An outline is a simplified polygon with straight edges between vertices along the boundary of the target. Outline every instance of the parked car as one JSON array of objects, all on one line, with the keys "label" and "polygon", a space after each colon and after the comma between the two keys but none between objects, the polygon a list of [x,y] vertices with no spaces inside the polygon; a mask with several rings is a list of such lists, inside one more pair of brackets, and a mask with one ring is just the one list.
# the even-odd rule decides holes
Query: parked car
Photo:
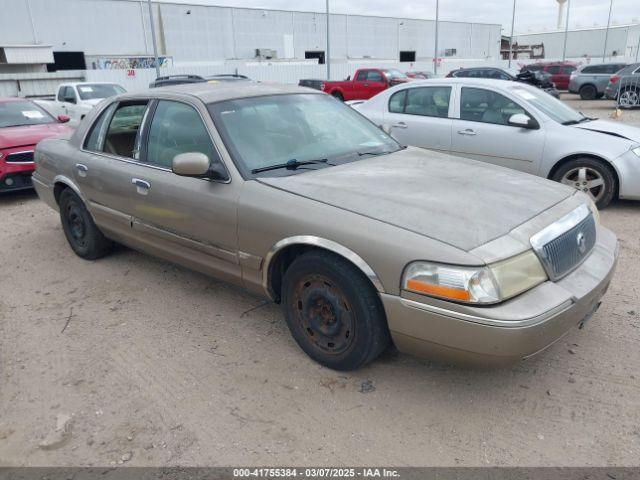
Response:
[{"label": "parked car", "polygon": [[541,89],[558,99],[559,93],[550,79],[550,75],[542,71],[525,71],[518,73],[511,73],[505,70],[497,68],[462,68],[452,71],[445,77],[450,78],[483,78],[515,81],[532,85]]},{"label": "parked car", "polygon": [[385,126],[401,143],[442,151],[515,169],[554,180],[579,189],[590,195],[599,208],[605,208],[615,197],[640,200],[640,129],[629,125],[586,117],[560,101],[531,86],[508,81],[464,78],[450,78],[438,80],[425,80],[393,88],[359,105],[353,107],[379,125]]},{"label": "parked car", "polygon": [[569,92],[579,94],[583,100],[592,100],[603,97],[607,85],[611,76],[622,69],[627,65],[623,63],[603,63],[605,64],[587,65],[583,66],[571,73],[569,85]]},{"label": "parked car", "polygon": [[543,71],[551,75],[551,80],[558,90],[568,90],[571,73],[577,69],[577,64],[570,62],[547,62],[549,63],[540,62],[527,65],[522,67],[520,72],[529,71]]},{"label": "parked car", "polygon": [[31,188],[31,174],[34,168],[33,153],[36,144],[42,139],[72,132],[71,128],[63,124],[69,121],[68,117],[61,115],[56,119],[39,106],[28,100],[21,98],[0,98],[0,192]]},{"label": "parked car", "polygon": [[308,79],[303,79],[299,81],[299,86],[303,86],[317,89],[329,94],[342,101],[357,100],[365,100],[392,86],[410,81],[410,78],[398,70],[394,69],[367,68],[357,70],[353,78],[349,77],[343,81],[327,81]]},{"label": "parked car", "polygon": [[410,72],[406,72],[406,76],[412,79],[427,79],[434,78],[435,76],[432,72],[426,71],[408,71]]},{"label": "parked car", "polygon": [[47,110],[55,117],[59,115],[64,115],[69,117],[70,121],[70,125],[77,125],[94,106],[106,98],[126,92],[122,86],[113,83],[95,82],[76,82],[72,83],[64,83],[59,86],[55,97],[53,101],[41,100],[34,100],[41,106]]},{"label": "parked car", "polygon": [[415,148],[404,148],[357,112],[319,92],[292,86],[226,84],[213,86],[185,85],[121,96],[95,110],[70,140],[47,140],[37,145],[34,183],[41,198],[60,213],[62,228],[72,250],[82,258],[95,259],[107,253],[113,240],[174,261],[242,286],[280,303],[293,337],[309,356],[329,368],[347,371],[370,362],[393,341],[400,350],[454,361],[490,364],[512,362],[542,350],[574,326],[583,324],[596,310],[612,276],[618,252],[615,235],[598,223],[598,212],[588,196],[566,186],[512,170]]},{"label": "parked car", "polygon": [[640,106],[640,63],[635,63],[628,66],[611,76],[606,88],[605,93],[606,98],[616,100],[621,108],[631,108]]},{"label": "parked car", "polygon": [[214,83],[232,81],[251,81],[251,79],[245,75],[233,74],[219,74],[217,75],[208,76],[190,75],[174,75],[158,77],[158,78],[149,84],[149,88],[155,88],[176,85],[194,83]]}]

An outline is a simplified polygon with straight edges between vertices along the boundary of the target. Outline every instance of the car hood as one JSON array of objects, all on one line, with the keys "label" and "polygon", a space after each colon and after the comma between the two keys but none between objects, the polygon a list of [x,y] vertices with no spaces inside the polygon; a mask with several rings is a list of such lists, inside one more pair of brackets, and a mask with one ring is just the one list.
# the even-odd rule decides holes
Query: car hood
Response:
[{"label": "car hood", "polygon": [[92,107],[98,104],[104,100],[104,98],[96,98],[92,99],[82,100],[82,103],[85,105],[92,106]]},{"label": "car hood", "polygon": [[597,119],[599,120],[596,120],[575,125],[574,127],[580,129],[593,131],[629,140],[635,143],[640,143],[640,128],[615,122]]},{"label": "car hood", "polygon": [[400,152],[286,177],[262,178],[261,183],[408,230],[468,251],[506,234],[516,227],[572,195],[576,190],[539,177],[484,163],[416,148],[409,148]]},{"label": "car hood", "polygon": [[12,148],[17,147],[34,145],[43,139],[63,134],[67,134],[73,131],[69,126],[58,123],[22,126],[0,128],[0,149]]}]

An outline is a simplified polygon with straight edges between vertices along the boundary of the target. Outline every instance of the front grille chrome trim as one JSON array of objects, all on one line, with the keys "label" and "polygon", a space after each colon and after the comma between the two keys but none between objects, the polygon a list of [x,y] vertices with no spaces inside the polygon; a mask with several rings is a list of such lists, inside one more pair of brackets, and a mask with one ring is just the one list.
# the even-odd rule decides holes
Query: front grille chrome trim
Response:
[{"label": "front grille chrome trim", "polygon": [[[530,242],[534,250],[541,262],[551,281],[555,281],[567,275],[581,264],[589,255],[595,244],[596,238],[596,232],[595,219],[587,206],[583,204],[568,214],[531,237]],[[579,247],[578,236],[582,237],[584,243],[582,252]]]}]

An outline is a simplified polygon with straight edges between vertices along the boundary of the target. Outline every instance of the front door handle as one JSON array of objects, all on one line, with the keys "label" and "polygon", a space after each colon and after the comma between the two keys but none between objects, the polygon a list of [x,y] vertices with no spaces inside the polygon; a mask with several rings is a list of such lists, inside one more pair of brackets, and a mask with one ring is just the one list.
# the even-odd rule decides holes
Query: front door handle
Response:
[{"label": "front door handle", "polygon": [[85,177],[87,176],[88,168],[86,165],[79,163],[77,163],[76,166],[77,171],[79,176],[81,177]]},{"label": "front door handle", "polygon": [[477,135],[477,134],[474,130],[470,129],[464,129],[466,130],[462,130],[458,131],[458,134],[462,135],[473,136]]},{"label": "front door handle", "polygon": [[150,183],[142,179],[134,178],[132,178],[131,183],[136,186],[137,192],[138,194],[145,195],[147,194],[151,186]]},{"label": "front door handle", "polygon": [[392,125],[393,128],[405,129],[409,127],[408,126],[405,122],[399,122],[397,123]]}]

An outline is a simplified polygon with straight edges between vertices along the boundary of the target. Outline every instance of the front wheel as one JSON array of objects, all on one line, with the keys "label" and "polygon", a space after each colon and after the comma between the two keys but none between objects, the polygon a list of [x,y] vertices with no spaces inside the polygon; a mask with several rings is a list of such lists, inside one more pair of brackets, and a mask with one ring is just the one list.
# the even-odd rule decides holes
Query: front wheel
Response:
[{"label": "front wheel", "polygon": [[93,260],[101,257],[107,254],[111,249],[112,245],[111,241],[107,239],[97,227],[88,211],[79,196],[69,188],[61,192],[59,200],[59,206],[61,222],[66,238],[72,249],[79,256],[88,260]]},{"label": "front wheel", "polygon": [[592,158],[579,158],[565,163],[557,170],[553,176],[553,180],[557,181],[580,190],[589,195],[599,209],[602,209],[609,205],[613,198],[617,189],[617,183],[614,175],[609,168],[603,161]]},{"label": "front wheel", "polygon": [[297,258],[286,271],[283,282],[282,307],[291,333],[298,344],[312,359],[329,368],[343,371],[356,369],[374,360],[391,342],[383,307],[377,293],[367,278],[351,263],[332,253],[323,251],[311,251]]}]

